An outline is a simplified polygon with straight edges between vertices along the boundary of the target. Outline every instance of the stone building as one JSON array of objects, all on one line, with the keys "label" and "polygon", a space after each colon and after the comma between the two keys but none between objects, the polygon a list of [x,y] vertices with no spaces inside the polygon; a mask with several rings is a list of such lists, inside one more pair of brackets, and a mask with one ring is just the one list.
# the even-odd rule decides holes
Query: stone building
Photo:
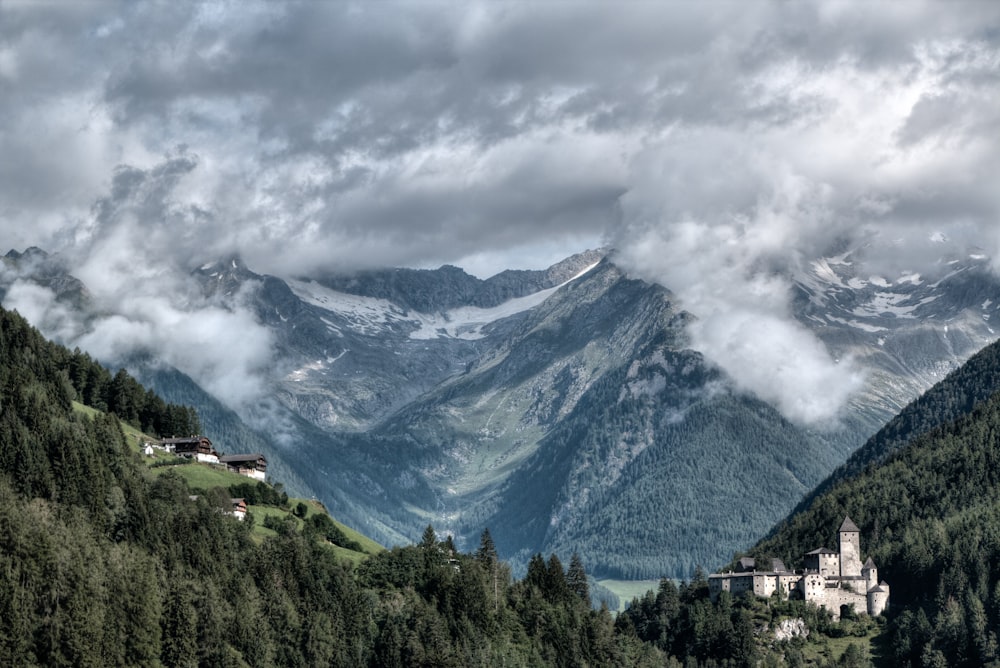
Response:
[{"label": "stone building", "polygon": [[839,550],[835,551],[822,547],[805,554],[803,570],[789,571],[780,560],[774,559],[767,569],[758,570],[753,559],[743,558],[738,562],[736,570],[709,576],[710,595],[714,601],[723,590],[735,595],[752,593],[758,596],[767,597],[778,591],[787,596],[813,602],[831,611],[836,620],[848,609],[875,616],[887,609],[890,590],[889,585],[878,579],[878,571],[871,558],[861,564],[860,531],[850,518],[846,517],[839,530]]}]

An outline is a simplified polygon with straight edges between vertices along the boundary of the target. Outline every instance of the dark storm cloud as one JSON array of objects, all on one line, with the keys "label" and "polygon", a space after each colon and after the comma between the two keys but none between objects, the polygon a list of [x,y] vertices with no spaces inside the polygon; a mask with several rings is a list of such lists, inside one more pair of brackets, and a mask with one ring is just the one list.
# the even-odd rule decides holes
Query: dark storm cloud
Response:
[{"label": "dark storm cloud", "polygon": [[[551,259],[600,242],[616,244],[635,273],[670,286],[701,319],[695,343],[737,375],[748,355],[797,358],[788,378],[738,377],[749,388],[789,386],[777,400],[789,415],[808,421],[829,417],[821,402],[824,386],[852,391],[861,372],[836,363],[787,315],[787,285],[761,269],[874,239],[868,258],[872,272],[930,271],[943,252],[975,246],[999,256],[998,196],[988,177],[1000,170],[995,138],[1000,128],[1000,7],[995,3],[728,2],[626,3],[97,2],[44,4],[0,2],[0,223],[10,246],[40,245],[72,255],[111,301],[125,298],[130,258],[141,258],[150,293],[159,280],[226,253],[239,252],[259,271],[288,273],[389,264],[419,266],[468,260],[484,271]],[[746,351],[732,341],[750,321],[762,323],[765,349]],[[96,254],[112,259],[102,276]]]}]

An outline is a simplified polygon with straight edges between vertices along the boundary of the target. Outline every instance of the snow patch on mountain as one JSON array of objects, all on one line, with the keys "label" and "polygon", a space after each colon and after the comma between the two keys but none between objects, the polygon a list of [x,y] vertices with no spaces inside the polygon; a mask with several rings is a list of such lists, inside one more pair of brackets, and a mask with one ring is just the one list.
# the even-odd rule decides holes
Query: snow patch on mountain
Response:
[{"label": "snow patch on mountain", "polygon": [[933,302],[938,299],[939,295],[929,295],[913,303],[913,295],[889,293],[876,293],[869,302],[855,310],[854,314],[859,316],[888,315],[899,318],[916,318],[915,311],[919,308]]},{"label": "snow patch on mountain", "polygon": [[420,324],[420,328],[410,334],[410,339],[423,340],[443,337],[473,340],[482,338],[486,335],[482,331],[485,326],[497,321],[529,310],[541,304],[559,289],[569,283],[585,275],[597,266],[599,261],[589,265],[566,281],[556,286],[522,297],[509,300],[495,307],[485,308],[469,306],[450,310],[440,314],[415,314]]},{"label": "snow patch on mountain", "polygon": [[[295,295],[304,302],[331,312],[341,316],[352,330],[362,334],[377,335],[393,322],[409,320],[406,311],[387,300],[350,294],[327,288],[314,281],[287,280],[286,282]],[[339,330],[336,325],[328,321],[323,321],[333,330]]]},{"label": "snow patch on mountain", "polygon": [[[471,306],[461,307],[438,313],[422,313],[402,308],[389,300],[346,293],[328,288],[314,281],[288,280],[287,283],[295,295],[304,302],[336,314],[345,320],[351,329],[361,334],[376,335],[396,323],[406,323],[415,328],[408,334],[411,340],[428,340],[440,338],[453,338],[469,340],[481,339],[486,335],[483,331],[484,327],[499,320],[518,314],[538,306],[560,288],[591,271],[599,263],[593,263],[566,281],[556,286],[522,297],[509,300],[495,307],[485,308]],[[331,331],[341,331],[337,325],[324,319]]]},{"label": "snow patch on mountain", "polygon": [[541,304],[559,288],[555,287],[522,297],[513,299],[492,308],[462,307],[439,314],[414,314],[421,327],[410,334],[410,339],[425,340],[443,337],[472,340],[484,338],[483,327],[495,321],[521,313]]},{"label": "snow patch on mountain", "polygon": [[812,262],[813,271],[816,277],[825,283],[839,287],[847,287],[830,265],[830,259],[825,258]]}]

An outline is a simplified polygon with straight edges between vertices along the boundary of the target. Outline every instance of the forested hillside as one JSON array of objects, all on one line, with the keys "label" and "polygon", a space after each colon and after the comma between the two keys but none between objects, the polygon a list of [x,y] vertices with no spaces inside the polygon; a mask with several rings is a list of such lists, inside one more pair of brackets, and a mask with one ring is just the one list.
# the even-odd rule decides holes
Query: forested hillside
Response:
[{"label": "forested hillside", "polygon": [[953,421],[971,412],[975,406],[1000,392],[1000,346],[990,345],[981,350],[965,363],[908,405],[873,436],[799,504],[799,509],[807,508],[812,501],[839,482],[859,473],[866,467],[884,461],[889,455],[915,438],[942,424]]},{"label": "forested hillside", "polygon": [[[48,343],[18,315],[0,310],[0,666],[320,666],[663,665],[663,653],[616,626],[607,610],[590,610],[584,565],[575,557],[566,570],[557,557],[534,557],[524,580],[513,581],[486,531],[475,554],[460,554],[428,526],[421,544],[379,553],[355,568],[336,559],[314,532],[277,529],[275,537],[255,542],[251,525],[228,516],[231,490],[218,488],[193,494],[181,477],[169,471],[154,477],[127,445],[116,416],[104,412],[91,419],[72,409],[73,397],[94,401],[74,385],[73,361],[99,376],[85,358]],[[118,403],[122,397],[101,394],[106,405],[149,427],[171,416],[186,415],[185,431],[197,425],[195,415],[158,402],[124,374],[112,378],[109,387],[122,387],[134,403]]]},{"label": "forested hillside", "polygon": [[[774,555],[795,563],[801,554],[827,542],[829,529],[847,514],[857,523],[865,540],[861,549],[878,564],[880,576],[892,585],[889,634],[893,666],[972,666],[999,665],[997,630],[1000,626],[1000,425],[1000,397],[995,388],[1000,369],[1000,347],[994,343],[909,408],[867,446],[878,462],[829,485],[807,508],[791,517],[750,552],[759,559]],[[907,442],[907,428],[919,434],[922,427],[957,417]]]}]

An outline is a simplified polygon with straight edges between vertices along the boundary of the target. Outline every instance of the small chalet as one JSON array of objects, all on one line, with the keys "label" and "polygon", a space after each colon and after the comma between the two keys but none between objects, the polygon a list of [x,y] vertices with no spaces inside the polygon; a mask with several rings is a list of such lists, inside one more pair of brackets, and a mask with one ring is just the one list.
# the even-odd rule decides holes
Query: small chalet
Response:
[{"label": "small chalet", "polygon": [[190,437],[173,438],[163,439],[162,443],[165,448],[172,451],[177,455],[195,459],[200,462],[219,464],[219,457],[218,453],[214,448],[211,441],[206,436],[188,436]]},{"label": "small chalet", "polygon": [[231,514],[240,521],[244,521],[247,513],[247,504],[245,498],[231,498],[232,508]]},{"label": "small chalet", "polygon": [[252,454],[242,454],[226,455],[219,458],[220,462],[226,465],[227,469],[242,475],[262,481],[266,479],[267,460],[261,453],[254,453]]}]

